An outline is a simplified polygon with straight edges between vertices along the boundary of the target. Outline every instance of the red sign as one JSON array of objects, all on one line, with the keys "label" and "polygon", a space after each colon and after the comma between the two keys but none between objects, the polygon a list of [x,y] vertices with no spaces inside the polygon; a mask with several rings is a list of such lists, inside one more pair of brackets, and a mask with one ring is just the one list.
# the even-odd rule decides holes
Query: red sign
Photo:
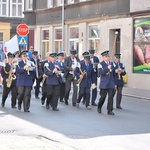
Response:
[{"label": "red sign", "polygon": [[22,36],[26,36],[29,32],[29,29],[27,25],[25,24],[19,24],[17,27],[16,31],[18,35]]}]

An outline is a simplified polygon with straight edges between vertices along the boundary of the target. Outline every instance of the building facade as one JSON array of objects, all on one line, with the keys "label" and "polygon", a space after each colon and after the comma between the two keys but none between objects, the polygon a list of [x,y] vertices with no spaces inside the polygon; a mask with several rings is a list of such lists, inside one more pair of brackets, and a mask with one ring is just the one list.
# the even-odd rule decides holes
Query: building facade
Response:
[{"label": "building facade", "polygon": [[[149,66],[149,58],[148,54],[142,58],[139,53],[144,56],[146,52],[141,53],[134,48],[139,41],[135,43],[137,36],[135,36],[135,31],[138,31],[138,35],[140,30],[143,34],[147,35],[145,39],[148,40],[143,44],[143,48],[144,46],[149,44],[149,25],[144,31],[139,29],[139,24],[135,22],[140,22],[142,18],[146,18],[149,23],[149,19],[150,5],[149,0],[136,0],[138,1],[132,0],[56,0],[32,0],[32,9],[25,9],[24,16],[25,16],[24,21],[29,27],[32,32],[32,37],[34,34],[34,45],[35,49],[39,51],[42,57],[49,51],[54,52],[60,52],[64,49],[69,55],[69,50],[73,48],[78,50],[79,58],[83,52],[91,49],[95,49],[96,53],[101,60],[100,53],[106,50],[110,50],[110,53],[117,52],[122,54],[122,62],[125,64],[128,75],[128,79],[127,86],[135,88],[149,89],[149,81],[150,83],[149,72],[150,70],[147,66],[147,69],[144,68],[145,72],[136,72],[136,70],[145,64]],[[113,57],[111,57],[111,61],[113,61]],[[148,46],[146,47],[147,51],[148,51]],[[116,36],[116,30],[118,34]]]},{"label": "building facade", "polygon": [[[3,28],[1,28],[0,29],[1,30],[0,35],[0,39],[4,39],[0,41],[2,43],[4,43],[11,39],[13,36],[17,34],[16,31],[17,26],[20,24],[25,23],[24,20],[24,16],[23,12],[26,10],[27,11],[32,11],[34,7],[33,6],[33,0],[0,0],[0,20],[1,24],[0,26],[2,27],[3,23],[9,23],[10,25],[9,34],[6,34],[3,30]],[[30,29],[30,35],[28,35],[28,42],[30,45],[34,45],[34,30]],[[20,47],[20,49],[26,49],[26,47]],[[9,38],[4,38],[7,37]]]}]

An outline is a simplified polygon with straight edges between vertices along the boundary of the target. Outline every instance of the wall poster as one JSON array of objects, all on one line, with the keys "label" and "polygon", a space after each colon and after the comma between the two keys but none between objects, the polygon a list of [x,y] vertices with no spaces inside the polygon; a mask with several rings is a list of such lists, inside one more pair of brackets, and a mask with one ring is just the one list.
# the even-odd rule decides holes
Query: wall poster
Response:
[{"label": "wall poster", "polygon": [[142,18],[138,19],[134,19],[134,27],[133,46],[133,72],[136,73],[150,73],[150,18]]}]

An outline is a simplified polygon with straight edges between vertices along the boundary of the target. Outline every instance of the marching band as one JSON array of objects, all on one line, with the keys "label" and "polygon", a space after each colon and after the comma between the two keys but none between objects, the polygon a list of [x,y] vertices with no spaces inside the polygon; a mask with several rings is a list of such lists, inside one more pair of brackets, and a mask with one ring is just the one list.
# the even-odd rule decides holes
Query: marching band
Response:
[{"label": "marching band", "polygon": [[[31,59],[28,56],[28,51],[22,51],[19,58],[15,58],[14,54],[10,53],[7,54],[7,61],[2,68],[1,73],[3,80],[3,91],[1,105],[3,107],[5,107],[5,103],[9,93],[11,91],[11,108],[17,108],[17,106],[20,111],[23,107],[24,112],[30,112],[31,92],[35,84],[35,98],[41,100],[41,104],[45,105],[46,109],[52,108],[53,111],[59,111],[58,106],[58,102],[64,102],[64,104],[69,105],[70,93],[71,89],[71,85],[73,85],[72,106],[79,108],[79,105],[82,99],[86,109],[90,110],[92,106],[97,106],[97,112],[102,114],[102,107],[108,93],[107,114],[110,115],[114,115],[113,110],[113,99],[116,92],[116,108],[122,109],[121,105],[123,82],[123,77],[126,73],[124,65],[120,61],[120,54],[114,54],[115,61],[110,63],[109,56],[109,51],[105,51],[101,54],[103,60],[100,62],[99,58],[94,55],[95,51],[92,49],[87,52],[83,52],[83,60],[80,60],[77,56],[77,51],[73,48],[70,52],[70,56],[66,56],[63,52],[57,54],[55,53],[47,53],[44,60],[42,62],[38,57],[38,52],[33,50]],[[100,98],[98,104],[96,104],[97,94],[97,90],[98,86],[100,90]],[[41,87],[42,96],[40,99],[39,95],[40,89]],[[98,85],[97,78],[100,78],[100,85]]]}]

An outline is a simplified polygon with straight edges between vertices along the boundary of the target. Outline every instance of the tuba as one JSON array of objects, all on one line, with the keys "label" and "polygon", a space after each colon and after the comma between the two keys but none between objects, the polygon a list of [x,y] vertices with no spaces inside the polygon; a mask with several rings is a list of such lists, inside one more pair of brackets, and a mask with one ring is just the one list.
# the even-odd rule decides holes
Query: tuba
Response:
[{"label": "tuba", "polygon": [[12,81],[16,79],[16,75],[12,73],[14,66],[14,64],[17,62],[13,61],[10,69],[8,78],[7,87],[10,88],[12,84]]}]

